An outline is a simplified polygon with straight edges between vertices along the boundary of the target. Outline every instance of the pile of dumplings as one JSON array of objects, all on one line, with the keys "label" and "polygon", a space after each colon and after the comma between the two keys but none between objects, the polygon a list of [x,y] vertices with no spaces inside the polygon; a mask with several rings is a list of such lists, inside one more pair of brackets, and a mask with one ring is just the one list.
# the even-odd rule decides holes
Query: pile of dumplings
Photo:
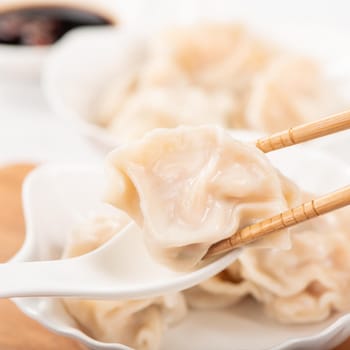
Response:
[{"label": "pile of dumplings", "polygon": [[[309,194],[304,193],[294,184],[270,164],[268,159],[257,147],[233,139],[229,131],[219,126],[207,125],[203,126],[183,126],[171,129],[159,129],[152,131],[139,140],[127,143],[111,152],[107,158],[107,182],[106,201],[117,208],[117,213],[96,217],[74,229],[67,244],[63,257],[71,257],[83,254],[96,248],[122,230],[130,221],[134,221],[153,257],[170,268],[184,270],[196,268],[211,245],[230,236],[241,228],[295,206],[310,198]],[[264,306],[268,315],[281,322],[290,323],[306,323],[324,320],[334,312],[350,310],[350,254],[349,211],[345,209],[307,222],[289,230],[282,230],[244,248],[236,261],[214,277],[182,292],[139,300],[108,301],[94,300],[63,300],[66,310],[84,332],[100,341],[122,343],[139,350],[155,350],[160,348],[163,333],[169,328],[183,320],[190,309],[217,308],[232,306],[248,296]]]},{"label": "pile of dumplings", "polygon": [[118,142],[125,142],[139,138],[154,128],[173,128],[180,125],[192,125],[213,124],[228,128],[244,128],[270,133],[320,118],[339,109],[341,102],[332,85],[321,72],[319,67],[313,60],[293,54],[256,37],[241,25],[225,23],[205,23],[184,27],[174,28],[156,35],[147,42],[132,50],[123,67],[116,67],[116,76],[99,95],[91,120],[110,131]]}]

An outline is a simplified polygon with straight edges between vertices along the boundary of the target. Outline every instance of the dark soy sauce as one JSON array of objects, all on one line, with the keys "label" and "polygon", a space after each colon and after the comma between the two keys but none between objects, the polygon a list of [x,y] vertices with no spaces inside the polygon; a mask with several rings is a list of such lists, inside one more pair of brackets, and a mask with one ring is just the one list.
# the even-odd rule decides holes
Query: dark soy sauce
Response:
[{"label": "dark soy sauce", "polygon": [[51,45],[63,36],[67,32],[75,27],[88,26],[113,25],[114,21],[97,13],[87,10],[76,8],[49,6],[47,7],[32,7],[9,10],[0,13],[0,44],[18,45],[39,46]]}]

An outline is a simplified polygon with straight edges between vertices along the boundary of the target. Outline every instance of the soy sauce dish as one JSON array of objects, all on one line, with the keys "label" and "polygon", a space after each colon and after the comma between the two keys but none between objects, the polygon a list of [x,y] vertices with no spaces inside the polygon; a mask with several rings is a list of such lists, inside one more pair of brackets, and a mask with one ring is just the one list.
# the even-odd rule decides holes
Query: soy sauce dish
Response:
[{"label": "soy sauce dish", "polygon": [[22,78],[29,77],[33,78],[37,77],[48,52],[52,46],[68,32],[77,28],[90,26],[116,26],[118,21],[114,8],[109,2],[101,2],[70,0],[46,0],[35,1],[23,0],[9,1],[5,0],[0,3],[0,71],[2,76],[17,77]]}]

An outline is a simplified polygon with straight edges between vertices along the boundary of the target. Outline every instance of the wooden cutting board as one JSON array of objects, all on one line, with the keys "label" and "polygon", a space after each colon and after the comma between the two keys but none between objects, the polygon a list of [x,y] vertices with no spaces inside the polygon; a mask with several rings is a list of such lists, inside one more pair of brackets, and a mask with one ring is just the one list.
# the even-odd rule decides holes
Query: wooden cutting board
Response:
[{"label": "wooden cutting board", "polygon": [[[74,341],[55,334],[47,330],[36,322],[25,316],[13,303],[8,300],[0,300],[0,350],[86,350],[86,347]],[[21,188],[22,182],[25,176],[33,167],[32,165],[20,164],[22,165],[11,166],[0,169],[0,262],[5,262],[19,249],[23,241],[24,235],[24,224],[21,203]]]},{"label": "wooden cutting board", "polygon": [[[8,300],[0,300],[0,350],[88,350],[84,346],[74,341],[55,334],[47,330],[36,322],[25,316],[13,303]],[[1,168],[0,169],[0,262],[6,262],[20,247],[24,238],[24,224],[21,203],[21,186],[25,175],[35,166],[28,164],[20,164]],[[345,350],[350,349],[350,340],[333,350]]]}]

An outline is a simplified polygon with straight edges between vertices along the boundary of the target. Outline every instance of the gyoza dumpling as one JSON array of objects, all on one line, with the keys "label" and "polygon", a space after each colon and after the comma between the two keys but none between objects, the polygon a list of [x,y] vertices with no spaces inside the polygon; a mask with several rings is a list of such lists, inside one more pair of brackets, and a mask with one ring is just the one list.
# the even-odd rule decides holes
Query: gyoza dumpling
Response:
[{"label": "gyoza dumpling", "polygon": [[244,269],[244,274],[247,278],[267,291],[272,295],[264,294],[262,300],[268,313],[282,322],[302,323],[319,321],[325,319],[334,311],[344,311],[350,309],[350,302],[348,297],[350,292],[350,240],[348,220],[349,210],[345,208],[343,212],[329,214],[296,228],[292,230],[292,250],[281,253],[277,251],[269,255],[265,252],[249,252],[242,256],[241,262]]},{"label": "gyoza dumpling", "polygon": [[256,38],[241,25],[226,23],[203,23],[186,27],[176,27],[158,35],[154,39],[150,49],[150,59],[145,65],[140,78],[141,84],[146,87],[155,84],[163,86],[179,86],[194,85],[204,89],[223,91],[235,101],[235,110],[231,114],[230,127],[241,127],[245,124],[243,120],[245,106],[255,75],[266,66],[277,50]]},{"label": "gyoza dumpling", "polygon": [[[122,343],[139,350],[155,350],[159,348],[164,330],[168,327],[182,319],[186,313],[186,305],[182,293],[175,293],[164,296],[139,300],[105,300],[64,299],[63,303],[67,311],[78,324],[80,328],[90,336],[100,341]],[[113,215],[99,216],[86,222],[74,230],[70,241],[66,247],[64,255],[65,258],[81,255],[97,248],[128,224],[131,220],[123,213],[117,210]]]},{"label": "gyoza dumpling", "polygon": [[284,55],[277,58],[271,61],[267,69],[257,76],[250,96],[247,103],[246,116],[246,127],[271,132],[279,131],[310,121],[321,118],[321,117],[336,111],[340,104],[340,99],[333,90],[329,82],[322,76],[318,66],[313,61],[303,58]]},{"label": "gyoza dumpling", "polygon": [[109,127],[109,130],[115,134],[119,141],[123,142],[138,139],[147,132],[156,128],[172,128],[183,124],[188,125],[215,124],[224,126],[228,125],[235,107],[233,99],[223,92],[210,92],[199,88],[186,86],[188,87],[182,87],[152,88],[141,90],[133,94],[125,104]]},{"label": "gyoza dumpling", "polygon": [[187,291],[186,295],[188,303],[194,308],[204,308],[221,307],[231,305],[248,295],[252,296],[263,304],[267,313],[281,322],[292,323],[304,323],[320,321],[326,319],[333,311],[345,311],[350,309],[349,295],[350,291],[350,244],[348,208],[341,212],[328,214],[291,229],[292,246],[291,250],[263,250],[253,249],[244,251],[236,262],[223,272],[211,279]]},{"label": "gyoza dumpling", "polygon": [[234,305],[247,296],[253,296],[258,300],[260,295],[264,290],[250,281],[243,278],[242,276],[241,265],[239,261],[237,261],[228,267],[223,271],[209,279],[185,291],[184,294],[187,302],[190,308],[199,309],[213,309],[222,308]]},{"label": "gyoza dumpling", "polygon": [[[264,44],[254,37],[241,25],[226,23],[204,23],[185,27],[176,27],[161,34],[155,38],[151,50],[151,60],[162,56],[162,62],[168,61],[177,67],[194,83],[210,87],[226,87],[230,88],[240,85],[250,78],[250,76],[261,69],[266,63],[275,50]],[[157,73],[156,68],[153,73]],[[161,65],[165,68],[165,64]]]},{"label": "gyoza dumpling", "polygon": [[[140,140],[118,148],[107,157],[109,177],[108,202],[125,211],[142,227],[148,247],[162,261],[174,268],[186,269],[193,267],[198,263],[212,244],[230,236],[240,228],[285,210],[288,206],[288,200],[294,202],[298,192],[270,163],[264,154],[254,146],[234,140],[228,131],[214,126],[202,126],[198,127],[181,127],[173,129],[162,129],[153,131]],[[280,234],[274,234],[267,240],[271,242],[273,236],[276,242],[283,238]]]}]

